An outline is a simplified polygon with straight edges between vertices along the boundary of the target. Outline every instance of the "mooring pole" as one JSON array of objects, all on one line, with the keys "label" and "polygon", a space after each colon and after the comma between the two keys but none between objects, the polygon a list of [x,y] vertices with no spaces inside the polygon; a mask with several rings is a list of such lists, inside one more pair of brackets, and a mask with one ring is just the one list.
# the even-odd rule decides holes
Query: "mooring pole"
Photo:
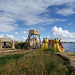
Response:
[{"label": "mooring pole", "polygon": [[39,35],[40,47],[41,49],[41,42],[40,35]]}]

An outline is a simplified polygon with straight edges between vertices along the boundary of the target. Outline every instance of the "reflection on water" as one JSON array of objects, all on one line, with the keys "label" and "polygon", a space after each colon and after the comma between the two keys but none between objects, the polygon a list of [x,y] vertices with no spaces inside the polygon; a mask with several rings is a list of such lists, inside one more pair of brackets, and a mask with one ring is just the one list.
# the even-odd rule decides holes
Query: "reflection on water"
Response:
[{"label": "reflection on water", "polygon": [[63,43],[62,45],[64,46],[65,50],[66,51],[70,51],[75,53],[75,43]]}]

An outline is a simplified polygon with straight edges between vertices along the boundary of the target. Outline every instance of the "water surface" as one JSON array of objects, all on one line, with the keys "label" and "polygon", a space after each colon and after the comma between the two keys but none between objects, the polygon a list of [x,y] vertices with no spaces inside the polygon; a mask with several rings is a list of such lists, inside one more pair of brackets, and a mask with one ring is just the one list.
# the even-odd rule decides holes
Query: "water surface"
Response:
[{"label": "water surface", "polygon": [[62,45],[64,46],[66,52],[67,51],[74,52],[75,54],[75,43],[63,43]]}]

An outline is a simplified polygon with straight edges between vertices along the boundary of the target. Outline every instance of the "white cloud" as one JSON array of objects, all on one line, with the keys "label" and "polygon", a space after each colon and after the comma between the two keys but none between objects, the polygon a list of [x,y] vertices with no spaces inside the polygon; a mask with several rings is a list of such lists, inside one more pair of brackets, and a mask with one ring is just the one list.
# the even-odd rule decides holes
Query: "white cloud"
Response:
[{"label": "white cloud", "polygon": [[25,31],[21,31],[21,34],[27,34],[27,32]]},{"label": "white cloud", "polygon": [[[0,32],[9,32],[15,30],[16,28],[17,27],[13,26],[13,23],[15,23],[15,20],[12,18],[10,18],[9,14],[6,14],[2,12],[0,12]],[[1,7],[1,6],[0,5],[0,7]]]},{"label": "white cloud", "polygon": [[67,24],[70,25],[72,25],[72,23]]},{"label": "white cloud", "polygon": [[0,21],[0,32],[10,32],[16,29],[16,27],[11,25],[11,23],[5,22],[1,23]]},{"label": "white cloud", "polygon": [[[45,12],[48,12],[47,8],[50,6],[57,5],[55,6],[60,5],[67,3],[68,6],[68,3],[72,2],[73,4],[74,0],[0,0],[0,28],[1,28],[0,32],[9,32],[15,30],[17,25],[13,25],[19,21],[24,21],[25,23],[25,25],[33,25],[40,24],[44,25],[45,23],[45,25],[60,21],[64,21],[64,19],[56,18],[48,18],[44,16],[45,17],[41,17],[40,13],[41,14]],[[74,14],[73,10],[70,10],[72,14],[73,12]]]},{"label": "white cloud", "polygon": [[32,28],[28,28],[28,30],[36,30],[36,28],[34,27],[30,27]]},{"label": "white cloud", "polygon": [[22,34],[27,34],[27,31],[21,31],[20,33],[16,32],[14,32],[15,35]]},{"label": "white cloud", "polygon": [[59,9],[57,10],[57,14],[64,15],[62,16],[66,16],[70,15],[75,14],[75,11],[71,8],[62,8],[64,9]]},{"label": "white cloud", "polygon": [[24,36],[20,38],[18,38],[12,35],[8,34],[0,34],[0,38],[11,38],[11,40],[18,41],[26,41],[27,37],[28,36]]},{"label": "white cloud", "polygon": [[10,38],[15,41],[19,40],[18,39],[12,35],[6,34],[0,34],[0,38]]},{"label": "white cloud", "polygon": [[41,27],[40,30],[44,30],[46,29]]},{"label": "white cloud", "polygon": [[13,34],[17,35],[20,33],[16,32]]},{"label": "white cloud", "polygon": [[61,8],[57,9],[57,14],[63,15],[64,16],[68,16],[74,14],[75,14],[75,0],[73,1],[72,1],[68,3],[65,4],[65,7],[64,7],[60,9]]},{"label": "white cloud", "polygon": [[[58,37],[63,39],[67,39],[75,40],[75,32],[73,33],[72,33],[67,30],[63,30],[60,26],[59,28],[55,26],[53,26],[55,27],[51,29],[53,30],[51,30],[53,35],[57,36]],[[68,41],[69,41],[70,40],[68,40]]]},{"label": "white cloud", "polygon": [[28,36],[23,36],[21,39],[21,41],[26,41],[27,37]]},{"label": "white cloud", "polygon": [[38,29],[35,30],[39,30],[42,31],[46,29],[44,28],[39,26],[35,27]]},{"label": "white cloud", "polygon": [[14,26],[18,26],[18,24],[14,24]]},{"label": "white cloud", "polygon": [[52,37],[50,36],[48,36],[45,38],[52,39]]},{"label": "white cloud", "polygon": [[75,9],[75,1],[68,3],[66,6],[70,8]]}]

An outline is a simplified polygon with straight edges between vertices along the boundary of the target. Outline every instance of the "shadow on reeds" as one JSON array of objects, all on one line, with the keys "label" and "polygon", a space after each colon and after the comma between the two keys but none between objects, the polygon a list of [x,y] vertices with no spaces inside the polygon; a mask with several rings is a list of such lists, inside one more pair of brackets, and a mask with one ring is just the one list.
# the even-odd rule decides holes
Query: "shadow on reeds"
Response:
[{"label": "shadow on reeds", "polygon": [[0,67],[7,63],[8,62],[12,61],[17,60],[25,55],[23,54],[14,54],[12,55],[7,55],[0,57]]}]

